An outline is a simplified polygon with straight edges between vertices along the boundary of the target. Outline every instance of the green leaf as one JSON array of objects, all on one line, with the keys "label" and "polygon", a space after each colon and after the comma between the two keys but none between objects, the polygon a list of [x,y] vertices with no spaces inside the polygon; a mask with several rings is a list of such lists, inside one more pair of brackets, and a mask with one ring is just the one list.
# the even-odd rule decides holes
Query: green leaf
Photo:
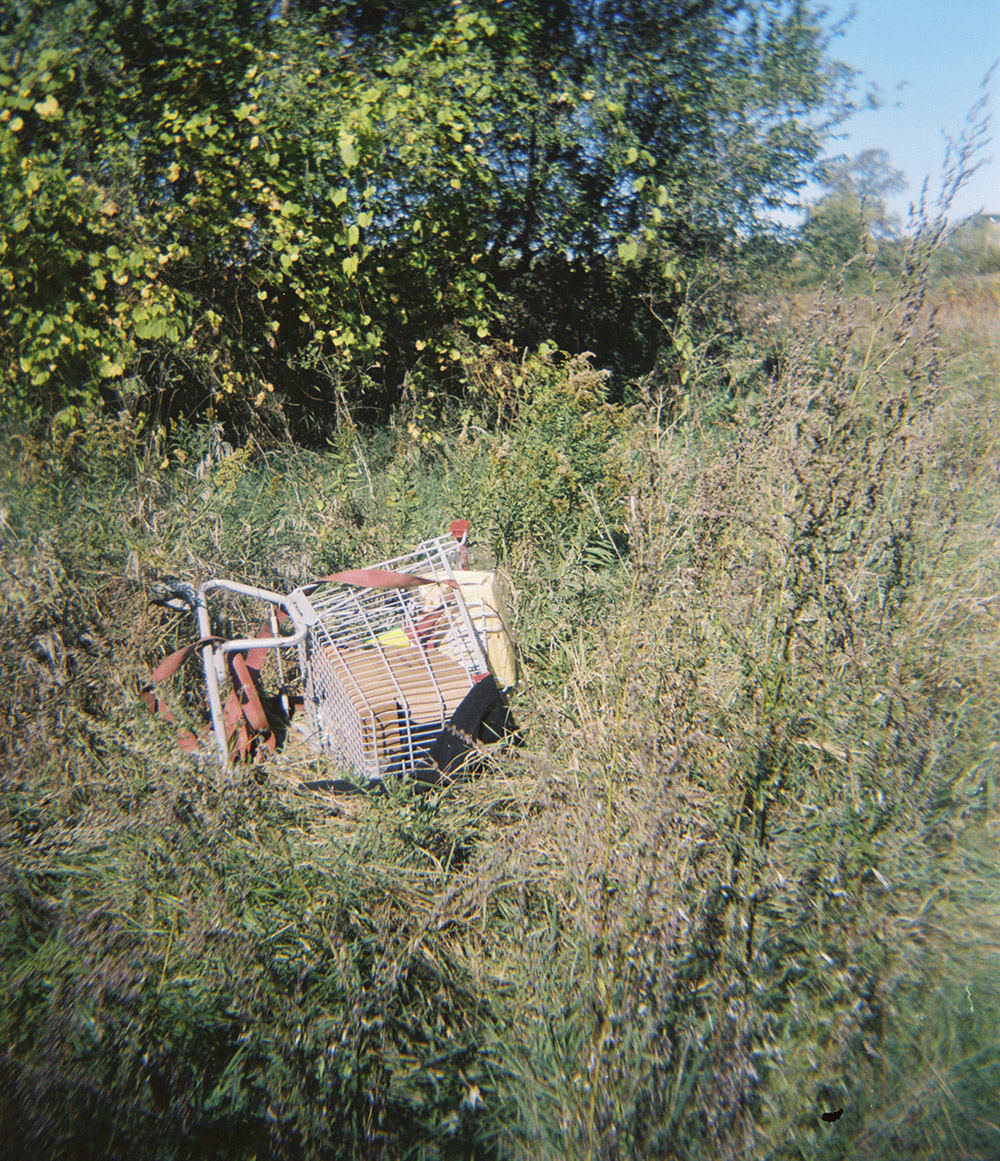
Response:
[{"label": "green leaf", "polygon": [[359,158],[355,143],[355,136],[342,128],[338,134],[338,143],[340,155],[345,167],[349,169],[353,168],[358,164]]},{"label": "green leaf", "polygon": [[34,107],[37,114],[42,118],[47,120],[56,118],[62,115],[59,103],[55,96],[50,94],[44,101],[37,103]]},{"label": "green leaf", "polygon": [[140,323],[135,326],[135,334],[137,338],[145,340],[161,338],[166,334],[168,327],[167,319],[161,318],[154,318],[144,322]]},{"label": "green leaf", "polygon": [[98,368],[98,373],[101,378],[113,378],[121,376],[124,370],[124,364],[113,361],[106,356],[102,356]]}]

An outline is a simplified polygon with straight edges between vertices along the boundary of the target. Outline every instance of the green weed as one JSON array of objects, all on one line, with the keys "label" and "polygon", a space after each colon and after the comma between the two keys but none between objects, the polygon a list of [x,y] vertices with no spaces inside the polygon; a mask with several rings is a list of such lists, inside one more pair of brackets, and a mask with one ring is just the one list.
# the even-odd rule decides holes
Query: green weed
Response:
[{"label": "green weed", "polygon": [[[10,1155],[131,1154],[142,1157],[694,1157],[991,1156],[995,1149],[995,893],[990,885],[997,796],[995,351],[980,297],[930,303],[919,279],[873,300],[798,299],[796,327],[767,326],[724,407],[676,406],[650,390],[642,408],[612,410],[591,365],[541,359],[504,367],[520,394],[497,424],[467,410],[427,442],[400,424],[371,434],[344,421],[326,452],[224,440],[219,429],[152,431],[131,418],[71,424],[49,443],[12,438],[2,458],[0,813],[0,1122]],[[287,590],[325,571],[390,555],[466,514],[508,574],[524,679],[512,700],[527,743],[471,782],[420,794],[401,783],[376,796],[304,793],[300,783],[338,773],[291,738],[275,760],[224,779],[210,759],[183,760],[135,694],[151,663],[194,632],[184,617],[148,604],[152,582],[164,570],[195,581],[222,574]],[[205,714],[194,672],[169,690],[173,706],[197,726]],[[253,609],[234,601],[221,611],[235,629],[253,624]],[[984,342],[959,338],[966,308]]]}]

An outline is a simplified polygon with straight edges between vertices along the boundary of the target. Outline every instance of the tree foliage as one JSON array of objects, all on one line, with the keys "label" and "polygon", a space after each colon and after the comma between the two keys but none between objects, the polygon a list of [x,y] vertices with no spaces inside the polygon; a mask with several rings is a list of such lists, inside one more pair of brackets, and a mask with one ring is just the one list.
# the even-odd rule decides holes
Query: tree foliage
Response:
[{"label": "tree foliage", "polygon": [[998,215],[977,214],[957,224],[950,232],[945,243],[935,257],[935,271],[946,276],[992,274],[1000,272],[1000,219]]},{"label": "tree foliage", "polygon": [[825,192],[810,208],[802,232],[802,240],[809,256],[820,269],[842,266],[867,249],[872,254],[896,236],[897,222],[887,207],[887,196],[906,188],[905,176],[891,165],[888,151],[869,148],[851,159],[840,157],[822,164],[819,175]]},{"label": "tree foliage", "polygon": [[341,401],[392,404],[405,384],[427,398],[442,387],[471,389],[467,366],[479,346],[500,340],[531,347],[546,338],[631,372],[649,366],[666,331],[643,301],[682,301],[686,270],[792,196],[805,179],[850,79],[828,56],[829,35],[817,10],[782,0],[605,0],[542,0],[477,9],[464,3],[255,3],[239,0],[200,5],[180,0],[78,0],[66,6],[27,0],[3,5],[0,26],[0,192],[9,211],[0,227],[0,350],[5,398],[23,413],[40,418],[60,407],[153,394],[162,407],[245,417],[255,411],[304,425]]}]

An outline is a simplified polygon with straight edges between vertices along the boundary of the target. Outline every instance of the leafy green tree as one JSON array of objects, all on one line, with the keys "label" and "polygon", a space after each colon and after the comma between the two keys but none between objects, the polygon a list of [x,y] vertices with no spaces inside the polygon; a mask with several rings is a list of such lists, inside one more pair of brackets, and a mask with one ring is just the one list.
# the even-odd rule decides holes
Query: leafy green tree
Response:
[{"label": "leafy green tree", "polygon": [[887,197],[906,188],[905,175],[891,166],[888,152],[880,149],[865,150],[852,159],[838,158],[821,167],[819,176],[826,192],[810,207],[802,232],[803,243],[809,256],[820,271],[842,266],[866,250],[874,255],[896,236],[897,221],[887,208]]},{"label": "leafy green tree", "polygon": [[[850,75],[828,57],[829,33],[806,4],[609,0],[603,3],[519,4],[497,17],[502,100],[495,109],[494,164],[502,183],[501,209],[489,253],[496,258],[498,282],[510,304],[508,326],[517,345],[532,345],[549,336],[569,350],[590,349],[629,373],[648,366],[664,336],[657,316],[673,315],[685,295],[685,272],[753,228],[775,208],[793,198],[808,176],[825,133],[843,112]],[[653,298],[656,315],[643,305]]]},{"label": "leafy green tree", "polygon": [[955,225],[935,257],[934,267],[935,272],[946,276],[987,274],[1000,272],[1000,214],[977,214]]},{"label": "leafy green tree", "polygon": [[439,389],[469,389],[465,368],[477,345],[502,340],[528,346],[550,338],[569,352],[587,349],[629,373],[650,364],[668,332],[661,323],[684,300],[687,272],[796,190],[810,168],[849,79],[827,56],[829,33],[809,5],[782,0],[606,0],[538,0],[491,6],[489,16],[464,3],[352,3],[153,0],[79,0],[64,6],[26,0],[0,5],[0,196],[15,211],[0,224],[0,365],[6,401],[30,416],[144,393],[162,408],[245,418],[264,413],[303,426],[344,400],[386,406],[408,385],[428,399]]},{"label": "leafy green tree", "polygon": [[[44,415],[59,405],[92,403],[113,385],[140,378],[149,386],[169,385],[178,377],[171,363],[192,355],[193,299],[166,271],[181,245],[161,229],[172,171],[150,157],[156,122],[167,102],[170,84],[178,97],[193,101],[202,79],[169,72],[167,56],[154,54],[149,44],[169,21],[144,5],[118,6],[78,3],[63,6],[25,3],[4,8],[3,66],[0,70],[0,184],[4,202],[19,207],[0,227],[3,297],[0,308],[5,403],[31,416]],[[146,67],[162,71],[167,79],[158,89],[150,84]],[[214,39],[216,25],[195,28],[206,46]],[[134,41],[139,27],[145,40],[140,47]],[[176,43],[172,48],[177,60],[185,56]],[[147,63],[138,68],[135,60],[144,53]]]}]

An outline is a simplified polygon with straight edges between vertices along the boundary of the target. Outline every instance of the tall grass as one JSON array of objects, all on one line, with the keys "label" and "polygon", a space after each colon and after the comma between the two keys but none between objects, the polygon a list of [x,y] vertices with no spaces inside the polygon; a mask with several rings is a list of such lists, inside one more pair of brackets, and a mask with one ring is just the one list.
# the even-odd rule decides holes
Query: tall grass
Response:
[{"label": "tall grass", "polygon": [[[469,415],[440,441],[342,428],[327,451],[225,445],[212,430],[150,437],[125,415],[41,444],[17,438],[5,449],[0,550],[3,781],[0,820],[0,1151],[9,1156],[304,1157],[992,1157],[996,1151],[996,899],[989,851],[995,846],[998,736],[995,351],[981,298],[959,293],[935,303],[917,262],[908,278],[864,300],[830,290],[798,306],[792,325],[774,317],[741,352],[740,373],[706,362],[684,408],[652,397],[626,411],[604,405],[599,373],[544,358],[518,368],[533,423],[482,430]],[[147,600],[159,572],[233,575],[286,589],[321,571],[387,556],[463,512],[478,520],[510,579],[524,676],[514,704],[526,741],[473,781],[418,795],[403,783],[372,797],[302,792],[301,783],[332,773],[327,762],[290,741],[273,762],[223,781],[210,759],[185,761],[134,694],[150,663],[194,628]],[[168,693],[192,722],[204,713],[193,675]]]}]

